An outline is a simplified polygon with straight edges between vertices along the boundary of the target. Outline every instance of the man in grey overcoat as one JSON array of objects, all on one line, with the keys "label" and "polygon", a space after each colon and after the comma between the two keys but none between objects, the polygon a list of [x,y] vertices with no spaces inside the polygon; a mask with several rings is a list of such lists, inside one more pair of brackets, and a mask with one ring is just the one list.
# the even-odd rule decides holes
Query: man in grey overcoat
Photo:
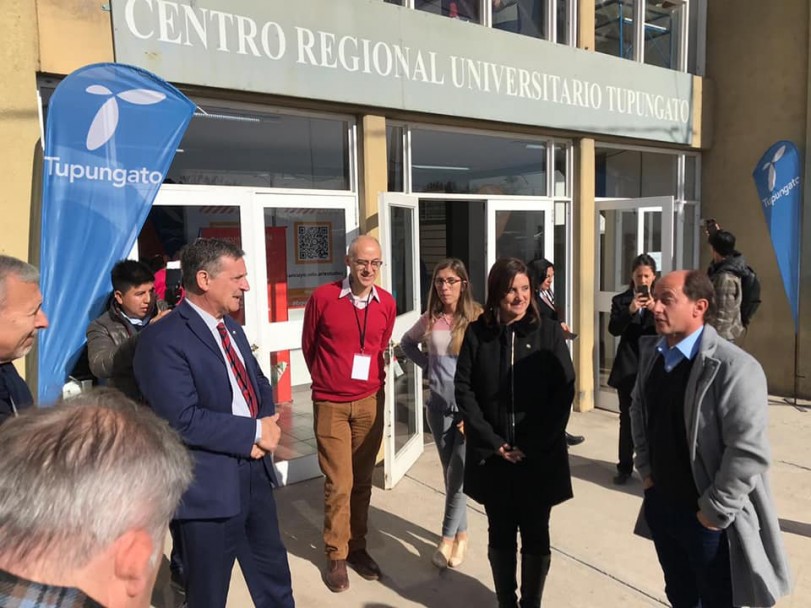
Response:
[{"label": "man in grey overcoat", "polygon": [[675,271],[656,282],[654,316],[658,335],[640,339],[640,368],[630,410],[636,455],[635,465],[643,479],[644,493],[643,511],[664,573],[667,598],[675,608],[690,607],[720,608],[738,606],[769,607],[790,590],[789,572],[767,474],[771,458],[767,433],[767,382],[760,364],[746,352],[720,337],[712,326],[706,324],[714,308],[714,292],[710,280],[700,271]]}]

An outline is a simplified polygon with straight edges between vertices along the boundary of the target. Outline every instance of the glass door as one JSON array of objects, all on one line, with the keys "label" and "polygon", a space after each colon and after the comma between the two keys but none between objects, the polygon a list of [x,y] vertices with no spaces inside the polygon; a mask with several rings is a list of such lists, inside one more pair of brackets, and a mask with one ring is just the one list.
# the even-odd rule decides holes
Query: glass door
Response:
[{"label": "glass door", "polygon": [[548,201],[489,199],[486,204],[487,229],[487,260],[485,278],[496,259],[504,257],[515,257],[527,262],[539,258],[545,258],[554,262],[554,202]]},{"label": "glass door", "polygon": [[302,354],[301,341],[305,305],[312,291],[322,284],[343,279],[346,275],[345,257],[348,245],[357,233],[355,222],[356,196],[309,193],[284,194],[254,192],[251,212],[249,264],[256,268],[251,291],[246,294],[254,300],[257,311],[259,334],[253,345],[261,367],[272,383],[282,436],[274,457],[283,484],[293,483],[320,476],[316,453],[311,392],[311,378]]},{"label": "glass door", "polygon": [[608,333],[612,297],[628,288],[630,282],[632,261],[638,254],[647,253],[656,260],[658,276],[673,270],[673,219],[674,197],[650,197],[652,198],[596,200],[596,215],[598,242],[597,250],[596,299],[597,331],[595,335],[595,368],[597,376],[596,406],[600,408],[619,412],[616,390],[606,385],[620,339]]},{"label": "glass door", "polygon": [[384,288],[392,292],[397,308],[397,315],[389,351],[390,363],[386,376],[384,447],[385,451],[384,472],[384,484],[386,489],[393,488],[423,452],[423,393],[422,370],[399,353],[398,345],[404,333],[410,329],[420,316],[420,279],[419,226],[418,197],[387,193],[381,195],[379,201],[380,223],[380,233],[384,259],[383,274]]},{"label": "glass door", "polygon": [[[174,282],[174,274],[166,268],[177,265],[182,247],[198,238],[220,238],[231,241],[249,253],[252,236],[250,228],[252,190],[242,188],[198,186],[163,184],[160,189],[133,249],[129,257],[147,263],[156,273],[156,290],[160,299],[169,299],[167,291],[179,296],[178,285],[166,285]],[[248,292],[239,311],[231,316],[242,325],[249,341],[255,343],[258,338],[257,306],[251,297],[252,292]],[[256,264],[249,254],[247,261],[249,283],[254,286],[256,278]]]}]

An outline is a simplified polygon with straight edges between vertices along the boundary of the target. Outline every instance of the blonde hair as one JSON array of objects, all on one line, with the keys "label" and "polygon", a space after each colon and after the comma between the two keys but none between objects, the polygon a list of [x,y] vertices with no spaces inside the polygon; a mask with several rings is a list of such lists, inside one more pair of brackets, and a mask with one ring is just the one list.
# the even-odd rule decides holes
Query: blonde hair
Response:
[{"label": "blonde hair", "polygon": [[464,263],[456,258],[448,258],[440,261],[434,268],[431,279],[431,286],[428,297],[427,311],[429,318],[426,335],[430,332],[436,320],[443,315],[443,304],[437,293],[435,282],[439,272],[449,268],[462,282],[460,298],[455,311],[451,331],[451,342],[449,346],[449,354],[455,355],[459,354],[466,330],[470,322],[476,320],[482,312],[482,307],[473,299],[470,287],[469,277]]}]

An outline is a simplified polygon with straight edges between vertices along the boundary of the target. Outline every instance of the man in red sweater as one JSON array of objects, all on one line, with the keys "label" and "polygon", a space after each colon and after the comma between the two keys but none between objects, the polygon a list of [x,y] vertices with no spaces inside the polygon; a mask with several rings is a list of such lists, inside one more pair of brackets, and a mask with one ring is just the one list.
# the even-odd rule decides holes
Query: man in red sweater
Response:
[{"label": "man in red sweater", "polygon": [[306,305],[302,342],[303,353],[312,378],[314,417],[320,467],[325,476],[325,501],[324,538],[327,562],[324,580],[330,590],[338,592],[348,590],[347,562],[366,580],[379,580],[381,570],[366,550],[367,522],[375,460],[382,440],[385,372],[384,352],[390,340],[396,315],[396,306],[392,295],[374,285],[382,263],[380,245],[374,237],[360,236],[351,243],[346,260],[350,275],[342,280],[324,285],[315,290]]}]

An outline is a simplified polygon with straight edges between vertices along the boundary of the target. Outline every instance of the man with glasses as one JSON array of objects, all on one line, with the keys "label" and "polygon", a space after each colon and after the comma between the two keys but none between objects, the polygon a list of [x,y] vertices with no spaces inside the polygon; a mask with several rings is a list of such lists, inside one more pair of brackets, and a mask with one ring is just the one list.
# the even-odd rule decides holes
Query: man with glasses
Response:
[{"label": "man with glasses", "polygon": [[325,497],[324,538],[327,563],[324,579],[327,586],[333,592],[345,591],[349,586],[347,563],[367,580],[379,580],[381,570],[366,550],[367,522],[375,460],[382,440],[385,368],[384,355],[392,334],[396,313],[394,298],[374,284],[382,265],[380,244],[371,236],[360,236],[351,243],[346,258],[349,274],[345,279],[321,286],[315,290],[306,305],[302,341],[303,353],[312,378],[312,395],[319,464],[325,477]]}]

